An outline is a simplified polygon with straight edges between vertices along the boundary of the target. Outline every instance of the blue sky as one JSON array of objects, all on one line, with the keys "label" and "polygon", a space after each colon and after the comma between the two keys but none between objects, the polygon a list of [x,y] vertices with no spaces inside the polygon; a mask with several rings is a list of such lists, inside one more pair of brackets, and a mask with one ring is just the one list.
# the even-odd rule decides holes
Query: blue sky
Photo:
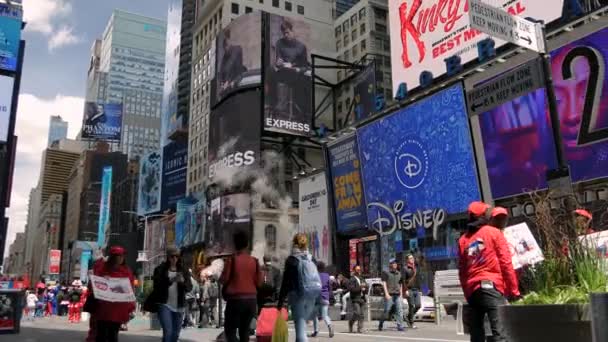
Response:
[{"label": "blue sky", "polygon": [[11,206],[8,211],[10,219],[8,238],[9,245],[16,233],[24,230],[27,217],[28,200],[30,189],[36,186],[39,175],[42,152],[46,148],[49,118],[52,115],[60,115],[69,122],[69,138],[74,138],[80,128],[84,100],[86,77],[90,55],[90,48],[94,40],[100,37],[107,24],[112,12],[115,8],[166,20],[168,5],[168,0],[23,0],[24,14],[27,25],[22,37],[26,42],[25,60],[21,86],[17,119],[16,133],[19,137]]}]

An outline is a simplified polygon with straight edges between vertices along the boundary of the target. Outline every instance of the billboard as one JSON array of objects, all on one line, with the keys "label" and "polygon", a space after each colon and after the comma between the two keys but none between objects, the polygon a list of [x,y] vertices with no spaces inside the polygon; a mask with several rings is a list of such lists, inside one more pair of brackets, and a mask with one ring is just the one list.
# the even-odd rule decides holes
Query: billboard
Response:
[{"label": "billboard", "polygon": [[9,129],[11,114],[12,98],[13,92],[14,78],[5,76],[0,76],[0,95],[1,93],[0,102],[0,143],[6,143],[8,140]]},{"label": "billboard", "polygon": [[82,137],[86,139],[114,140],[118,141],[121,137],[123,105],[122,104],[89,102],[85,102],[84,115],[84,121],[82,129]]},{"label": "billboard", "polygon": [[211,201],[211,215],[212,225],[210,241],[212,241],[211,250],[217,253],[229,253],[233,252],[233,236],[235,232],[244,230],[249,232],[251,228],[251,196],[247,193],[236,193],[219,197]]},{"label": "billboard", "polygon": [[353,135],[335,144],[328,146],[328,152],[334,203],[334,211],[336,218],[337,232],[342,233],[352,232],[367,227],[366,207],[364,198],[360,167],[359,151],[356,136]]},{"label": "billboard", "polygon": [[21,36],[23,9],[12,7],[6,4],[0,4],[0,69],[11,71],[16,71],[19,57],[19,51]]},{"label": "billboard", "polygon": [[350,116],[352,117],[350,124],[358,122],[372,115],[376,110],[376,88],[375,67],[375,63],[371,63],[364,68],[359,74],[357,74],[353,80],[354,87],[353,88],[354,116]]},{"label": "billboard", "polygon": [[264,80],[266,93],[264,107],[265,129],[269,131],[302,136],[309,136],[312,132],[313,113],[312,94],[312,77],[310,57],[310,48],[312,40],[311,28],[308,23],[276,15],[269,14],[266,22],[264,64],[265,76]]},{"label": "billboard", "polygon": [[191,230],[194,230],[196,221],[196,210],[198,201],[191,197],[177,200],[176,209],[175,234],[175,246],[179,248],[189,245],[194,242],[191,238]]},{"label": "billboard", "polygon": [[143,216],[152,213],[160,211],[161,207],[161,181],[162,159],[161,155],[157,152],[152,152],[143,156],[140,162],[139,187],[138,196],[138,214]]},{"label": "billboard", "polygon": [[261,67],[262,53],[261,43],[262,27],[262,16],[260,11],[248,14],[242,15],[236,18],[222,31],[218,34],[216,42],[216,75],[214,91],[214,104],[221,102],[224,98],[236,91],[246,88],[260,86],[262,77]]},{"label": "billboard", "polygon": [[162,165],[163,163],[162,176],[161,211],[175,208],[177,201],[185,197],[186,191],[187,178],[188,148],[187,141],[174,141],[163,147],[163,152]]},{"label": "billboard", "polygon": [[332,236],[329,225],[327,182],[324,172],[310,177],[300,180],[299,185],[299,223],[298,232],[307,234],[309,242],[309,249],[314,258],[328,264],[332,263]]},{"label": "billboard", "polygon": [[260,101],[261,93],[257,90],[251,90],[231,97],[211,111],[210,121],[209,142],[209,178],[213,179],[219,172],[230,170],[234,172],[250,168],[255,166],[260,157],[260,136],[261,132],[260,121]]},{"label": "billboard", "polygon": [[[603,29],[566,45],[552,52],[552,71],[560,118],[561,131],[563,136],[565,157],[570,167],[572,180],[579,182],[608,176],[608,81],[605,76],[605,69],[608,62],[608,29]],[[495,108],[479,116],[483,145],[493,198],[501,198],[519,194],[531,190],[547,188],[546,171],[557,167],[555,151],[544,89],[540,89]]]},{"label": "billboard", "polygon": [[[410,90],[420,86],[419,78],[422,71],[431,71],[436,78],[446,72],[445,59],[457,54],[461,59],[462,64],[472,61],[478,57],[477,43],[489,36],[471,28],[468,13],[468,1],[424,0],[389,0],[390,40],[393,89],[397,89],[400,83],[405,82]],[[564,0],[551,0],[549,7],[545,1],[525,0],[496,0],[491,3],[495,6],[501,6],[510,13],[522,17],[529,17],[549,23],[561,17]],[[504,41],[495,39],[496,48],[507,43]]]},{"label": "billboard", "polygon": [[430,236],[425,232],[432,230],[432,234],[436,239],[439,226],[444,222],[446,215],[465,212],[470,202],[481,198],[478,182],[476,166],[462,85],[457,84],[427,97],[363,127],[358,132],[358,140],[362,161],[362,171],[369,227],[384,235],[390,235],[399,229],[411,237],[423,237]]},{"label": "billboard", "polygon": [[110,209],[112,186],[112,170],[113,172],[111,165],[103,168],[102,182],[101,186],[100,207],[98,224],[98,228],[97,245],[101,247],[105,246],[107,229],[109,229],[110,223]]},{"label": "billboard", "polygon": [[58,274],[60,273],[61,257],[61,250],[49,250],[48,263],[48,273],[49,275]]}]

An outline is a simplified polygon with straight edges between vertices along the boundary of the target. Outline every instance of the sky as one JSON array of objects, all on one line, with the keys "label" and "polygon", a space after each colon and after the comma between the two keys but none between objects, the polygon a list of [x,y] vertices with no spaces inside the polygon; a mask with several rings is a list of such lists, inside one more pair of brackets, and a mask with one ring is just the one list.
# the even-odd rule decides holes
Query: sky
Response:
[{"label": "sky", "polygon": [[17,114],[16,134],[18,138],[18,143],[12,193],[11,205],[7,212],[9,219],[8,241],[5,251],[5,256],[17,232],[23,232],[26,224],[30,190],[36,186],[39,177],[42,152],[46,148],[50,115],[61,115],[69,124],[68,138],[75,138],[81,125],[87,74],[90,56],[90,49],[95,39],[100,38],[114,9],[118,9],[166,20],[168,5],[168,0],[23,0],[25,29],[22,33],[22,39],[26,41],[25,58]]}]

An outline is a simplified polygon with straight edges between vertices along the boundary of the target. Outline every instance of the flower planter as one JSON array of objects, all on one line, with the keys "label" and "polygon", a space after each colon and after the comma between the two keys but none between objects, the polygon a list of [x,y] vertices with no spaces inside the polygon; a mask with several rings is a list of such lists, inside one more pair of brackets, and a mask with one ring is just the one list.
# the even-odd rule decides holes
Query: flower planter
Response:
[{"label": "flower planter", "polygon": [[499,316],[504,325],[507,336],[507,340],[511,342],[536,342],[540,341],[563,342],[592,342],[591,317],[588,305],[567,304],[563,305],[507,305],[499,308]]}]

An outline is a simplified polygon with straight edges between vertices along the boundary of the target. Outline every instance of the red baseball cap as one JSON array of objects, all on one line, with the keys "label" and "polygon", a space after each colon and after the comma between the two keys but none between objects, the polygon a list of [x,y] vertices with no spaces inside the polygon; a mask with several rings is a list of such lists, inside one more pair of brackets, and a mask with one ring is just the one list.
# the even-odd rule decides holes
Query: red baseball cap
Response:
[{"label": "red baseball cap", "polygon": [[501,215],[508,216],[508,210],[502,207],[496,207],[492,209],[491,216],[493,218]]},{"label": "red baseball cap", "polygon": [[123,247],[117,246],[112,246],[109,251],[109,254],[112,255],[116,255],[121,256],[125,254],[125,250]]},{"label": "red baseball cap", "polygon": [[476,201],[470,204],[468,208],[468,213],[473,216],[476,217],[481,217],[485,215],[490,206],[484,202]]},{"label": "red baseball cap", "polygon": [[593,217],[591,213],[588,211],[584,209],[578,209],[574,211],[576,214],[587,218],[590,220],[592,220]]}]

